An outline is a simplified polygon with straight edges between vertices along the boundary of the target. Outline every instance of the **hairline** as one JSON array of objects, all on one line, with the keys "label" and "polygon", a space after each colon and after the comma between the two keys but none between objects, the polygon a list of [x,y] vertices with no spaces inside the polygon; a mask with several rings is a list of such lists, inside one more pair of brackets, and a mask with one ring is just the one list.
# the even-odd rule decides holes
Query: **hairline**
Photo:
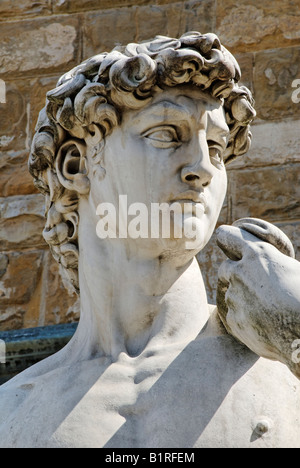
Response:
[{"label": "hairline", "polygon": [[[194,85],[188,84],[178,84],[174,86],[168,86],[161,88],[153,94],[151,102],[145,104],[145,106],[138,110],[129,108],[126,108],[121,111],[121,121],[118,126],[122,125],[123,118],[127,115],[134,114],[131,120],[132,124],[138,124],[143,114],[148,113],[151,115],[159,117],[164,112],[160,112],[164,109],[165,113],[168,114],[175,113],[176,117],[173,120],[179,120],[182,118],[189,122],[191,114],[184,105],[178,102],[175,102],[175,99],[185,98],[193,102],[197,100],[196,107],[201,103],[208,108],[203,111],[210,112],[208,113],[222,109],[223,121],[226,127],[215,125],[223,132],[223,136],[229,137],[230,133],[230,130],[226,120],[224,105],[224,101],[216,98],[209,92],[205,92]],[[162,119],[161,123],[168,120],[172,121],[172,118]],[[194,109],[196,114],[198,109]],[[157,108],[158,112],[154,113]],[[169,92],[169,96],[165,95]],[[192,94],[196,94],[193,98]]]}]

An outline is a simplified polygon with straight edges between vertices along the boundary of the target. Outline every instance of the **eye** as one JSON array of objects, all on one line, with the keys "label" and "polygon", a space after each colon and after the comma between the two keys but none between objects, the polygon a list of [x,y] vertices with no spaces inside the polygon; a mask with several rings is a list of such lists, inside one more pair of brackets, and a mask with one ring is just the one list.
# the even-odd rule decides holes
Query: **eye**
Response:
[{"label": "eye", "polygon": [[178,146],[180,143],[177,132],[175,127],[169,126],[163,126],[161,127],[157,127],[153,129],[146,131],[142,136],[150,140],[151,144],[156,147],[161,148],[170,148]]},{"label": "eye", "polygon": [[208,144],[210,159],[211,157],[211,162],[216,165],[218,164],[222,164],[223,160],[223,150],[218,144],[214,142],[209,140],[207,143]]},{"label": "eye", "polygon": [[209,148],[209,152],[211,159],[215,160],[216,161],[221,163],[222,161],[222,159],[221,150],[220,150],[216,148]]}]

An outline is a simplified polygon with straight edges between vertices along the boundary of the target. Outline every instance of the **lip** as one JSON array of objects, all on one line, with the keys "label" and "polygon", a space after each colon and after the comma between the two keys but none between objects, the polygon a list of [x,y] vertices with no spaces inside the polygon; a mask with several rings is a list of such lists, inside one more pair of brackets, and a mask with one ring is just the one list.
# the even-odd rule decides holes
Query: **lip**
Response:
[{"label": "lip", "polygon": [[184,203],[189,203],[202,204],[206,212],[207,207],[207,203],[204,194],[196,191],[190,190],[182,193],[172,199],[171,203],[177,202]]}]

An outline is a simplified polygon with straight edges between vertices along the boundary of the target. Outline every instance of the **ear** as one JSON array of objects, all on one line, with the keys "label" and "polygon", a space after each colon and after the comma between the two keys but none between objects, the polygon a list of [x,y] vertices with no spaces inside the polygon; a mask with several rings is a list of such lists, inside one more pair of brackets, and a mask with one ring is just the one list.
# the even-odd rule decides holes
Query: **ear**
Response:
[{"label": "ear", "polygon": [[56,165],[57,177],[62,185],[69,190],[74,191],[82,195],[88,194],[90,187],[89,180],[87,176],[86,163],[86,145],[77,140],[73,139],[66,142],[60,148],[56,158]]}]

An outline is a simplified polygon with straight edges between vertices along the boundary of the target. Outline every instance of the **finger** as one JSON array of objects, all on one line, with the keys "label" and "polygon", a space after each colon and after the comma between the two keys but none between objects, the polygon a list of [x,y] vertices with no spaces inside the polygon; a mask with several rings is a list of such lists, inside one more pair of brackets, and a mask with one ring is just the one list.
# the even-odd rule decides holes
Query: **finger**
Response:
[{"label": "finger", "polygon": [[217,244],[225,254],[230,259],[234,261],[241,260],[246,251],[250,249],[250,242],[257,242],[257,237],[254,236],[246,231],[234,226],[222,225],[216,231]]},{"label": "finger", "polygon": [[260,239],[271,244],[284,254],[289,256],[295,259],[295,252],[292,244],[289,238],[279,228],[272,224],[266,221],[260,219],[254,218],[243,218],[234,222],[233,225],[234,226],[241,228],[254,235]]},{"label": "finger", "polygon": [[232,274],[233,266],[236,262],[229,260],[225,260],[221,265],[219,269],[218,278],[217,290],[216,299],[218,314],[224,326],[228,333],[231,333],[231,330],[227,323],[228,306],[227,304],[226,297],[230,283],[231,276]]}]

